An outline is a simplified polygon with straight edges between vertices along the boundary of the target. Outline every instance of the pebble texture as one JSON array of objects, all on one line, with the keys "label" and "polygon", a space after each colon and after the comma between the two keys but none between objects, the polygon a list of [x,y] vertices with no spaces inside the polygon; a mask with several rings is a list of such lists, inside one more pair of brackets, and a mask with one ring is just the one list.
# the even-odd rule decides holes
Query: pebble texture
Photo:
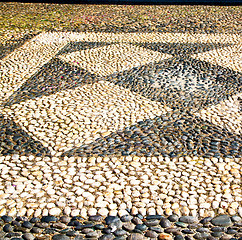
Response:
[{"label": "pebble texture", "polygon": [[241,36],[235,32],[224,33],[187,31],[125,31],[117,32],[113,31],[68,32],[58,31],[26,36],[27,41],[2,52],[0,66],[0,239],[153,239],[241,239],[242,196],[241,183],[242,135],[241,102]]}]

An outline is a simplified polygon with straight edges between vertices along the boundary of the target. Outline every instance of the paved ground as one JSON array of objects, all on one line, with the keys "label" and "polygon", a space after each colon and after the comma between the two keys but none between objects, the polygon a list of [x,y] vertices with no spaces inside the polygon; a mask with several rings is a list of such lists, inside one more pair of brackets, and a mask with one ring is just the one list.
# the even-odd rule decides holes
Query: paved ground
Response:
[{"label": "paved ground", "polygon": [[[180,219],[180,226],[173,214],[184,216],[188,215],[201,218],[227,214],[221,219],[212,220],[213,226],[230,227],[220,231],[225,233],[224,238],[240,238],[241,219],[236,217],[229,219],[227,215],[242,215],[241,194],[242,127],[241,58],[241,36],[238,21],[238,7],[216,7],[150,6],[105,6],[100,6],[65,6],[67,19],[72,11],[75,20],[85,10],[89,20],[78,24],[60,24],[64,19],[53,21],[53,31],[44,31],[36,14],[36,22],[32,20],[34,10],[40,10],[47,15],[60,14],[64,6],[38,5],[2,3],[1,10],[12,11],[13,19],[32,8],[31,24],[19,33],[12,25],[1,23],[4,27],[0,56],[0,200],[0,215],[36,217],[65,215],[75,217],[80,216],[84,218],[95,215],[107,216],[126,215],[156,215],[156,221],[168,221],[157,215],[170,216],[169,222],[174,222],[178,231],[197,220]],[[112,234],[122,224],[107,234],[118,237],[127,236],[131,233],[139,234],[143,232],[147,238],[165,239],[179,235],[168,231],[168,223],[159,222],[167,235],[162,235],[160,230],[149,228],[159,223],[146,224],[147,229],[133,231],[132,227],[123,228],[125,232]],[[57,226],[41,235],[33,230],[33,226],[28,227],[37,239],[47,239],[67,226]],[[1,219],[4,226],[1,237],[8,239],[14,237],[6,224],[11,221],[5,216]],[[141,239],[143,235],[130,235],[130,239]],[[205,228],[210,226],[210,219],[203,222]],[[107,226],[119,220],[106,220]],[[32,239],[28,234],[17,239]],[[192,233],[181,232],[182,238]],[[202,229],[196,239],[208,238],[200,235]],[[73,239],[68,234],[62,239]],[[161,12],[171,16],[161,17]],[[76,230],[94,227],[90,225]],[[62,224],[71,221],[62,219]],[[48,24],[51,18],[45,17]],[[88,230],[81,233],[87,236]],[[227,24],[221,25],[225,18]],[[142,224],[132,219],[135,224]],[[18,219],[21,224],[24,219]],[[62,235],[55,238],[61,239]]]}]

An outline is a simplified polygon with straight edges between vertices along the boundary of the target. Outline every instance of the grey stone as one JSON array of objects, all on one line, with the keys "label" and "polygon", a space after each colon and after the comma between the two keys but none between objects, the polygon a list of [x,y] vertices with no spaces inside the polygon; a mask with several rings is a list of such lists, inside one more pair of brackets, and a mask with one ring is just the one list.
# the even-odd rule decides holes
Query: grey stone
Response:
[{"label": "grey stone", "polygon": [[193,223],[197,223],[198,221],[199,220],[195,217],[191,216],[183,216],[179,218],[179,221],[185,223],[189,223],[189,224]]},{"label": "grey stone", "polygon": [[213,225],[218,226],[226,227],[231,225],[232,223],[232,222],[229,216],[227,215],[222,215],[218,216],[212,219],[211,222]]},{"label": "grey stone", "polygon": [[34,240],[35,238],[33,234],[29,233],[24,233],[22,236],[23,239],[28,240]]}]

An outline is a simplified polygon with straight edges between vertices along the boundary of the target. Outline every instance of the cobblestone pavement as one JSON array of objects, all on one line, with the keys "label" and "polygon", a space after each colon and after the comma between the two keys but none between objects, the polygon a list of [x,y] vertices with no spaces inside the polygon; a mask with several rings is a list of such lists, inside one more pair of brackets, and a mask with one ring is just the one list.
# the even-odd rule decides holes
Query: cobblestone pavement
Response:
[{"label": "cobblestone pavement", "polygon": [[238,30],[213,32],[191,31],[143,31],[141,27],[137,32],[93,30],[88,31],[45,31],[34,33],[10,50],[2,50],[0,64],[0,214],[0,239],[83,239],[87,238],[114,239],[241,239],[242,213],[241,163],[242,157],[242,116],[241,35]]}]

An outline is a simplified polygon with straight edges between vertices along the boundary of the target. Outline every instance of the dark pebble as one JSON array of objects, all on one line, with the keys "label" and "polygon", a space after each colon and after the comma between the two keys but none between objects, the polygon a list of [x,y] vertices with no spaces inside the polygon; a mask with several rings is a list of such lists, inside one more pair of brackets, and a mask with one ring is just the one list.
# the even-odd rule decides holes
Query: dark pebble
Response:
[{"label": "dark pebble", "polygon": [[231,219],[233,222],[238,222],[242,221],[242,218],[238,216],[232,216]]},{"label": "dark pebble", "polygon": [[189,234],[194,234],[194,231],[190,229],[184,229],[183,228],[182,233]]},{"label": "dark pebble", "polygon": [[158,237],[158,233],[154,232],[156,231],[148,230],[145,234],[146,237],[153,238],[157,238]]},{"label": "dark pebble", "polygon": [[170,233],[169,234],[171,233],[175,235],[180,235],[181,233],[179,229],[178,228],[170,227],[171,228],[167,228],[163,231],[166,233]]},{"label": "dark pebble", "polygon": [[135,228],[136,229],[142,231],[143,231],[147,230],[147,226],[144,224],[137,224]]},{"label": "dark pebble", "polygon": [[37,222],[35,225],[36,227],[41,228],[46,228],[50,225],[46,222]]},{"label": "dark pebble", "polygon": [[192,216],[183,216],[179,218],[179,221],[185,223],[189,223],[189,224],[193,223],[197,223],[198,221],[198,219]]},{"label": "dark pebble", "polygon": [[135,224],[134,224],[130,222],[125,222],[123,225],[123,229],[129,231],[129,232],[135,229]]},{"label": "dark pebble", "polygon": [[225,228],[223,227],[212,227],[210,230],[214,232],[224,232],[225,230]]},{"label": "dark pebble", "polygon": [[218,239],[223,240],[230,240],[231,238],[231,236],[230,235],[226,235],[226,234],[222,236]]},{"label": "dark pebble", "polygon": [[213,225],[218,226],[222,226],[226,227],[231,225],[232,223],[232,222],[229,216],[227,215],[221,215],[219,216],[218,216],[212,219],[211,222]]},{"label": "dark pebble", "polygon": [[138,224],[142,224],[143,222],[140,218],[136,217],[135,216],[132,220],[133,223],[137,225]]},{"label": "dark pebble", "polygon": [[12,221],[11,225],[17,227],[21,227],[21,223],[15,220],[13,221]]},{"label": "dark pebble", "polygon": [[71,240],[70,237],[60,234],[56,234],[58,235],[55,235],[51,238],[54,240]]},{"label": "dark pebble", "polygon": [[195,231],[203,233],[204,232],[209,232],[209,229],[207,228],[199,228]]},{"label": "dark pebble", "polygon": [[99,215],[94,215],[96,216],[90,216],[88,219],[89,221],[100,222],[103,220],[103,217]]},{"label": "dark pebble", "polygon": [[237,234],[238,233],[237,230],[229,228],[228,228],[226,232],[228,234]]},{"label": "dark pebble", "polygon": [[69,223],[71,220],[71,218],[67,216],[61,216],[59,220],[61,220],[59,221],[66,224]]},{"label": "dark pebble", "polygon": [[98,233],[94,231],[90,232],[85,235],[87,238],[93,238],[98,237]]},{"label": "dark pebble", "polygon": [[116,216],[109,216],[105,218],[105,221],[107,225],[109,225],[115,222],[116,222],[120,221],[120,218]]},{"label": "dark pebble", "polygon": [[66,235],[72,237],[79,235],[77,234],[79,233],[73,230],[70,230],[66,232]]},{"label": "dark pebble", "polygon": [[181,235],[176,235],[174,238],[174,240],[184,240],[184,237]]},{"label": "dark pebble", "polygon": [[207,233],[203,233],[197,232],[199,233],[196,233],[193,237],[196,239],[205,239],[210,235]]},{"label": "dark pebble", "polygon": [[84,234],[85,234],[95,231],[93,229],[89,228],[84,228],[84,230],[83,228],[81,232]]},{"label": "dark pebble", "polygon": [[63,229],[67,227],[65,223],[60,222],[56,222],[52,224],[52,227],[55,228],[59,229]]},{"label": "dark pebble", "polygon": [[31,230],[32,233],[40,233],[44,230],[42,229],[37,227],[33,227]]},{"label": "dark pebble", "polygon": [[199,222],[203,224],[210,222],[212,219],[212,217],[207,217],[203,219]]},{"label": "dark pebble", "polygon": [[149,229],[158,233],[163,233],[164,231],[165,230],[159,227],[155,227],[151,226],[153,227],[149,227]]},{"label": "dark pebble", "polygon": [[133,218],[133,216],[129,215],[124,215],[119,219],[123,222],[128,222],[132,220]]},{"label": "dark pebble", "polygon": [[225,233],[221,232],[213,232],[210,234],[214,237],[220,237]]},{"label": "dark pebble", "polygon": [[52,216],[43,216],[41,220],[41,222],[45,222],[48,223],[53,222],[57,222],[58,219],[56,217]]},{"label": "dark pebble", "polygon": [[177,222],[179,220],[179,216],[174,214],[172,216],[171,214],[168,218],[169,221],[173,222]]},{"label": "dark pebble", "polygon": [[21,233],[15,232],[10,232],[6,234],[5,237],[8,238],[17,237],[21,236]]},{"label": "dark pebble", "polygon": [[13,218],[9,216],[5,215],[0,218],[6,223],[11,223],[13,220]]},{"label": "dark pebble", "polygon": [[175,225],[179,227],[186,228],[188,225],[186,223],[182,222],[176,222]]},{"label": "dark pebble", "polygon": [[7,224],[3,227],[3,231],[6,232],[12,232],[13,231],[13,227],[9,224]]},{"label": "dark pebble", "polygon": [[101,230],[105,228],[106,227],[102,224],[96,224],[95,226],[94,224],[94,229]]},{"label": "dark pebble", "polygon": [[143,240],[144,238],[144,236],[142,234],[138,233],[132,233],[132,234],[128,236],[127,240]]},{"label": "dark pebble", "polygon": [[103,235],[100,237],[99,236],[99,240],[112,240],[116,237],[112,234],[107,234]]},{"label": "dark pebble", "polygon": [[160,221],[160,226],[163,228],[167,228],[171,226],[171,222],[167,219],[166,218],[162,218]]},{"label": "dark pebble", "polygon": [[[31,218],[29,222],[31,223],[35,223],[40,222],[40,219],[36,217],[32,217],[34,218]],[[26,221],[27,221],[27,220],[26,219]]]},{"label": "dark pebble", "polygon": [[160,220],[161,218],[165,218],[161,215],[150,215],[146,217],[146,220],[156,219]]},{"label": "dark pebble", "polygon": [[151,219],[146,221],[145,220],[144,224],[149,227],[150,226],[157,226],[159,224],[159,220],[157,219]]},{"label": "dark pebble", "polygon": [[79,235],[75,236],[76,237],[72,240],[83,240],[83,236]]},{"label": "dark pebble", "polygon": [[24,221],[22,224],[22,227],[30,229],[33,227],[33,224],[28,221]]},{"label": "dark pebble", "polygon": [[22,236],[23,239],[28,240],[34,240],[35,238],[33,234],[29,233],[24,233]]},{"label": "dark pebble", "polygon": [[124,230],[122,229],[118,229],[116,230],[112,233],[116,236],[122,236],[127,234],[128,233]]}]

